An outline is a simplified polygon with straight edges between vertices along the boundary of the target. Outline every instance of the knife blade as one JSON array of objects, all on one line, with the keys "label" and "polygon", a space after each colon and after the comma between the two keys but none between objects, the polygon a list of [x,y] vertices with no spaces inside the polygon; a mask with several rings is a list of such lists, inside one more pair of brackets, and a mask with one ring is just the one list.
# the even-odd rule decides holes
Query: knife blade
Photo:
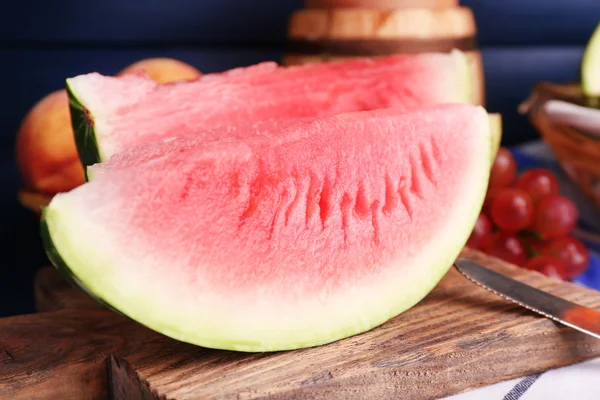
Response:
[{"label": "knife blade", "polygon": [[586,307],[558,297],[518,281],[507,276],[491,270],[473,261],[463,258],[458,258],[453,265],[463,276],[482,287],[510,301],[562,324],[600,339],[600,312],[591,308]]}]

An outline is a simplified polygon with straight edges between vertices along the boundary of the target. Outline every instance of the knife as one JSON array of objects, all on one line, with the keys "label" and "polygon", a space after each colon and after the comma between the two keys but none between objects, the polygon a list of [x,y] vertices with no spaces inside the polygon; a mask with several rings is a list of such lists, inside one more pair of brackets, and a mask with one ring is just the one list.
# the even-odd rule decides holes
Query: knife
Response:
[{"label": "knife", "polygon": [[600,339],[600,312],[590,308],[582,306],[540,290],[489,269],[468,259],[458,258],[454,264],[457,270],[468,279],[491,292],[532,311],[565,325]]}]

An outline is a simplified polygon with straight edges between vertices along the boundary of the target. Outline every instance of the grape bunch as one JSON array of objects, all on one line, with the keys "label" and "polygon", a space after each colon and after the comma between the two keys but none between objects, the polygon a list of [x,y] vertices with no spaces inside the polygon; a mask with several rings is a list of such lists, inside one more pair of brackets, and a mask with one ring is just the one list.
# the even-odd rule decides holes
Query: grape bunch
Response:
[{"label": "grape bunch", "polygon": [[530,169],[517,176],[517,164],[509,149],[500,148],[492,166],[488,189],[482,211],[467,243],[468,247],[478,249],[488,254],[525,268],[538,271],[548,276],[558,277],[568,281],[585,271],[589,263],[589,251],[583,243],[571,235],[579,216],[577,208],[571,200],[559,194],[559,185],[556,177],[551,171],[541,168]]}]

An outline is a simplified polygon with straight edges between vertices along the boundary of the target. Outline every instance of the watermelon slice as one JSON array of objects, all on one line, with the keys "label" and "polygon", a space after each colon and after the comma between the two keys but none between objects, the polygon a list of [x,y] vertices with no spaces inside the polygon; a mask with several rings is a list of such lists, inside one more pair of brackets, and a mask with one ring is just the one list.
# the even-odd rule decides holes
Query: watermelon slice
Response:
[{"label": "watermelon slice", "polygon": [[110,78],[94,72],[67,79],[72,119],[78,151],[84,166],[107,160],[114,154],[142,144],[187,132],[197,132],[217,127],[275,119],[330,116],[344,112],[360,111],[391,107],[412,108],[447,102],[468,102],[470,98],[470,77],[467,57],[458,50],[451,53],[403,54],[383,58],[354,60],[289,67],[279,67],[272,63],[261,64],[217,74],[207,75],[193,82],[179,82],[160,86],[142,73]]},{"label": "watermelon slice", "polygon": [[48,255],[57,267],[68,272],[85,290],[109,306],[156,331],[176,339],[206,347],[246,351],[274,351],[320,345],[369,330],[413,306],[431,291],[450,267],[471,233],[486,193],[492,150],[489,116],[483,108],[467,104],[449,104],[408,112],[394,108],[353,113],[295,122],[274,128],[261,125],[255,134],[209,141],[199,140],[175,148],[169,142],[155,143],[153,156],[143,162],[124,164],[95,176],[93,180],[67,193],[57,194],[43,213],[42,234]]}]

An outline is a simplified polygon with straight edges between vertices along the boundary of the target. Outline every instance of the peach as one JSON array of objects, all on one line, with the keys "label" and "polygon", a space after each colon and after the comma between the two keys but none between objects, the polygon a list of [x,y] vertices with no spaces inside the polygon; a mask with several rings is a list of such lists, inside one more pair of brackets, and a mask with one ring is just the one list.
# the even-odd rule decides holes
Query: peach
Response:
[{"label": "peach", "polygon": [[181,61],[169,58],[150,58],[138,61],[128,66],[117,74],[121,75],[141,70],[145,71],[154,81],[162,84],[180,80],[194,80],[200,77],[202,73],[191,65]]},{"label": "peach", "polygon": [[58,90],[44,97],[30,110],[23,120],[17,135],[16,144],[16,155],[17,165],[25,188],[31,191],[46,194],[53,194],[70,190],[84,182],[84,171],[77,154],[68,105],[68,98],[66,90]]}]

